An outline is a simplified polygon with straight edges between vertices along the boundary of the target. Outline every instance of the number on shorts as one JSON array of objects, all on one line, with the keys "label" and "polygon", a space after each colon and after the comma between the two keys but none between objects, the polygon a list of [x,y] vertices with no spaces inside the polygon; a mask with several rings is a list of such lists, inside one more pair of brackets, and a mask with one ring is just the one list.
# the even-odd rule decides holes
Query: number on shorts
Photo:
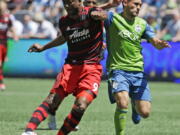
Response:
[{"label": "number on shorts", "polygon": [[93,90],[91,91],[97,91],[98,89],[98,85],[99,84],[95,83],[93,85]]}]

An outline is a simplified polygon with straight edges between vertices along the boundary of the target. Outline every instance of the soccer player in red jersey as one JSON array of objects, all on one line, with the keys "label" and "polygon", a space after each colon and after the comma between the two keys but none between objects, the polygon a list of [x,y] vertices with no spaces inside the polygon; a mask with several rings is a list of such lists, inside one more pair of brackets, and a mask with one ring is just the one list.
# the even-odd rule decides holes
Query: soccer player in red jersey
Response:
[{"label": "soccer player in red jersey", "polygon": [[7,44],[8,36],[8,32],[12,32],[11,33],[13,37],[13,38],[17,40],[18,39],[12,26],[12,23],[10,19],[10,16],[7,11],[7,5],[4,1],[0,1],[0,90],[4,90],[6,88],[4,83],[3,82],[3,77],[4,79],[3,72],[3,65],[6,57],[7,51]]},{"label": "soccer player in red jersey", "polygon": [[81,1],[82,0],[63,0],[64,6],[68,14],[59,20],[59,26],[61,33],[57,38],[43,46],[36,43],[31,46],[28,51],[31,52],[41,52],[45,50],[56,46],[61,45],[67,42],[68,48],[68,54],[61,72],[57,76],[57,78],[48,96],[42,103],[34,112],[29,122],[26,127],[25,132],[21,135],[37,135],[34,131],[41,122],[47,118],[48,114],[55,114],[55,112],[60,105],[64,98],[70,94],[73,94],[76,98],[72,109],[68,115],[65,119],[63,124],[56,135],[66,135],[73,131],[80,121],[84,113],[87,108],[96,97],[98,93],[98,89],[100,84],[102,69],[102,67],[99,63],[101,58],[101,54],[103,42],[103,21],[106,16],[106,12],[101,10],[97,8],[83,7]]},{"label": "soccer player in red jersey", "polygon": [[[48,119],[48,125],[49,129],[54,130],[57,128],[56,123],[56,119],[55,115],[49,114]],[[87,7],[96,7],[97,5],[97,1],[95,0],[84,0],[83,3],[84,6]],[[77,131],[79,128],[77,125],[74,130]],[[104,41],[103,43],[103,48],[104,46]],[[102,52],[103,54],[103,51]]]}]

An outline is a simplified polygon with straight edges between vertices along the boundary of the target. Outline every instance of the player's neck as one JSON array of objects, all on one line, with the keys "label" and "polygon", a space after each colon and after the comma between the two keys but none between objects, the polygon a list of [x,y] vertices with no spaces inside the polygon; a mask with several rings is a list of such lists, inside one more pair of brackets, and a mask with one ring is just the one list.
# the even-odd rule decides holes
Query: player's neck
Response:
[{"label": "player's neck", "polygon": [[125,13],[127,12],[123,12],[122,15],[124,19],[130,22],[133,22],[135,19],[135,17],[130,16],[127,14]]},{"label": "player's neck", "polygon": [[77,14],[73,15],[69,15],[69,19],[70,18],[74,20],[77,20],[75,19],[79,18],[80,14],[83,9],[83,7],[80,7]]},{"label": "player's neck", "polygon": [[77,19],[79,15],[72,15],[74,16],[70,15],[69,14],[69,18],[73,19],[73,20]]}]

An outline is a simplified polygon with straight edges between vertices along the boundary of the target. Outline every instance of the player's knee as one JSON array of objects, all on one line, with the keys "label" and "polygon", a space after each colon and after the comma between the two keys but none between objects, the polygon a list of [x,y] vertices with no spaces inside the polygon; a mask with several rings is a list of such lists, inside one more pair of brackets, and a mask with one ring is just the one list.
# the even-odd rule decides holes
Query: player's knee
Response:
[{"label": "player's knee", "polygon": [[120,98],[122,99],[117,99],[116,101],[118,109],[119,108],[124,109],[128,108],[128,100],[124,99],[126,98]]},{"label": "player's knee", "polygon": [[117,102],[117,107],[123,109],[127,109],[128,107],[128,103],[126,102]]},{"label": "player's knee", "polygon": [[76,103],[74,108],[76,112],[83,113],[84,113],[88,105],[86,104],[88,103],[82,102],[78,103]]},{"label": "player's knee", "polygon": [[47,98],[46,98],[44,102],[48,103],[49,107],[49,113],[54,114],[58,108],[59,104],[59,101],[57,97],[56,98],[56,94],[49,94]]},{"label": "player's knee", "polygon": [[84,113],[87,107],[87,105],[85,104],[80,104],[77,109],[78,112]]},{"label": "player's knee", "polygon": [[46,97],[45,102],[47,102],[49,105],[53,103],[53,100],[55,96],[55,94],[50,94]]},{"label": "player's knee", "polygon": [[83,102],[89,104],[93,101],[95,97],[93,93],[91,91],[87,90],[85,91],[83,91],[77,95],[77,101],[83,103]]},{"label": "player's knee", "polygon": [[144,104],[142,104],[138,107],[137,108],[140,115],[144,118],[148,118],[150,114],[151,110],[151,105],[148,103]]},{"label": "player's knee", "polygon": [[142,114],[143,119],[144,118],[148,118],[150,114],[151,113],[145,112],[143,113]]},{"label": "player's knee", "polygon": [[117,105],[118,108],[124,109],[128,108],[128,101],[129,103],[128,93],[124,91],[123,92],[119,92],[115,94],[115,98]]},{"label": "player's knee", "polygon": [[150,115],[150,111],[148,110],[142,110],[139,112],[142,117],[144,118],[148,118]]},{"label": "player's knee", "polygon": [[93,96],[89,94],[84,92],[85,93],[81,93],[83,94],[77,96],[74,107],[74,110],[75,108],[77,112],[79,112],[83,113],[91,102],[92,102],[93,98]]}]

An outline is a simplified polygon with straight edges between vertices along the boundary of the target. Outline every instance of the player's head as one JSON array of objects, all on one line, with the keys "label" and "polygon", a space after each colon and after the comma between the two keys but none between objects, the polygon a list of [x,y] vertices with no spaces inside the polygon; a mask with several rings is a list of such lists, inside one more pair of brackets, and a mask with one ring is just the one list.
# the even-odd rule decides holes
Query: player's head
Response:
[{"label": "player's head", "polygon": [[68,15],[73,16],[78,15],[79,12],[82,6],[82,4],[81,0],[63,0],[63,3],[66,10],[68,14]]},{"label": "player's head", "polygon": [[0,1],[0,15],[2,15],[5,11],[6,13],[7,8],[7,4],[3,1]]},{"label": "player's head", "polygon": [[123,8],[126,15],[133,18],[137,16],[138,16],[140,9],[142,5],[142,0],[123,0]]},{"label": "player's head", "polygon": [[84,6],[93,7],[97,5],[97,0],[84,0],[83,4]]}]

